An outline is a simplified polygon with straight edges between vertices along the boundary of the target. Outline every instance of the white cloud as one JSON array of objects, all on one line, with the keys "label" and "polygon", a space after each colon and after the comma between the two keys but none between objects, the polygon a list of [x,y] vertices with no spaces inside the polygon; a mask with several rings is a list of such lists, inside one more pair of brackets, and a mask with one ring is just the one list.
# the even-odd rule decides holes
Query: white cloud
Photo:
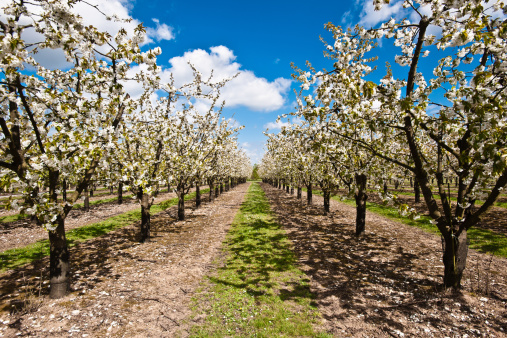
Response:
[{"label": "white cloud", "polygon": [[368,29],[375,26],[381,22],[387,21],[391,18],[398,19],[404,17],[406,13],[402,5],[404,1],[399,1],[388,4],[384,4],[380,11],[375,11],[373,3],[371,0],[363,0],[360,4],[363,8],[360,17],[359,25],[363,26]]},{"label": "white cloud", "polygon": [[166,24],[160,24],[159,20],[155,18],[151,20],[156,23],[156,28],[147,27],[147,37],[152,38],[157,41],[167,40],[171,40],[174,39],[173,28],[169,26]]},{"label": "white cloud", "polygon": [[[135,0],[88,0],[89,4],[82,2],[78,2],[71,7],[73,12],[79,14],[82,18],[84,25],[92,25],[100,31],[105,31],[115,37],[120,28],[124,28],[127,32],[129,36],[133,35],[135,29],[141,22],[130,15],[129,13],[133,8],[133,4]],[[63,53],[61,50],[45,49],[47,50],[41,50],[34,57],[40,64],[50,69],[67,69],[71,64],[67,62]],[[154,19],[156,26],[155,28],[147,27],[147,34],[144,45],[155,42],[153,41],[169,40],[174,38],[173,29],[166,24],[160,23],[158,19]],[[42,34],[36,33],[34,29],[25,30],[23,37],[28,43],[34,43],[42,40]],[[121,22],[113,20],[109,20],[92,6],[96,6],[99,10],[107,15],[115,15],[121,19],[130,20],[129,22]],[[8,0],[0,0],[0,7],[5,7],[11,2]],[[29,10],[40,12],[40,8],[27,4]],[[0,10],[0,20],[5,21],[5,15]],[[22,18],[21,23],[29,23],[31,20]]]},{"label": "white cloud", "polygon": [[300,118],[296,117],[296,118],[291,121],[292,122],[287,121],[283,121],[279,120],[274,122],[269,122],[264,125],[264,129],[276,130],[280,130],[282,127],[286,127],[290,125],[291,124],[300,124],[303,120]]},{"label": "white cloud", "polygon": [[164,80],[168,81],[171,73],[174,77],[177,87],[193,81],[193,73],[188,63],[189,62],[194,65],[204,78],[209,78],[213,70],[213,80],[217,82],[228,78],[232,78],[221,91],[221,98],[225,100],[227,107],[232,107],[243,106],[256,111],[263,111],[267,112],[276,110],[280,108],[285,104],[286,96],[291,84],[291,80],[283,78],[278,78],[273,81],[269,81],[265,78],[257,77],[252,71],[241,69],[241,64],[235,62],[236,58],[233,51],[224,46],[216,46],[210,48],[210,53],[202,49],[197,49],[187,52],[182,56],[174,57],[169,60],[171,68],[164,70],[161,75]]}]

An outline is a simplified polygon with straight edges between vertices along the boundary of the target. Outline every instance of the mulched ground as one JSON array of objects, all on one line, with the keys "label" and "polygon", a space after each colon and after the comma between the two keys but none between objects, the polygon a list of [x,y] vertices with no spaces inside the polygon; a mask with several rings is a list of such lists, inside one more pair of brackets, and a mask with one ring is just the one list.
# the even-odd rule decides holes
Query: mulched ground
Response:
[{"label": "mulched ground", "polygon": [[187,220],[176,222],[176,207],[171,208],[157,215],[152,221],[152,241],[144,244],[138,244],[138,225],[126,227],[95,239],[81,243],[71,249],[71,256],[73,264],[72,282],[73,292],[62,299],[52,300],[47,298],[47,259],[0,275],[0,336],[10,337],[14,335],[64,337],[70,336],[89,337],[114,336],[119,337],[159,337],[188,336],[187,331],[192,324],[188,319],[190,299],[204,276],[211,269],[213,260],[219,255],[221,244],[250,184],[242,184],[231,191],[223,194],[215,202],[203,205],[200,209],[190,211],[193,203],[187,203]]},{"label": "mulched ground", "polygon": [[[130,198],[123,197],[123,203],[119,205],[117,202],[113,202],[91,205],[87,212],[82,208],[71,210],[65,221],[65,227],[66,231],[86,225],[99,222],[111,217],[125,213],[140,208],[139,200],[129,197]],[[0,252],[7,250],[26,246],[39,240],[47,239],[48,235],[46,230],[29,219],[23,219],[21,220],[5,223],[0,223]],[[156,198],[154,203],[159,203],[163,201],[177,197],[174,192],[160,193]],[[95,196],[89,199],[91,201],[111,198],[117,195],[110,195]],[[196,191],[193,187],[189,192]],[[6,215],[9,211],[2,210]],[[204,185],[201,189],[206,189]]]},{"label": "mulched ground", "polygon": [[306,206],[304,193],[302,202],[279,189],[263,184],[265,190],[279,221],[285,227],[299,258],[300,266],[311,278],[311,290],[315,297],[315,302],[323,317],[322,329],[338,337],[503,337],[507,336],[507,260],[483,254],[470,250],[461,291],[442,290],[443,266],[441,259],[441,242],[439,237],[367,212],[366,234],[358,239],[354,236],[355,226],[355,208],[331,200],[331,212],[327,217],[323,213],[322,198],[314,195],[314,205]]}]

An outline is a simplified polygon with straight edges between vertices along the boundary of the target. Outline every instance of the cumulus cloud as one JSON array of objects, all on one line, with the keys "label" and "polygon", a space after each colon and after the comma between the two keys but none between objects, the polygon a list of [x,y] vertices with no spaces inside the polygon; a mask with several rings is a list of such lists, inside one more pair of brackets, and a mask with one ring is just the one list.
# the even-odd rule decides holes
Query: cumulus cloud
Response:
[{"label": "cumulus cloud", "polygon": [[283,127],[286,127],[290,125],[291,124],[299,124],[303,121],[302,120],[301,118],[295,118],[292,122],[292,123],[288,121],[284,121],[278,120],[274,122],[269,122],[264,125],[265,130],[266,129],[273,130],[279,130]]},{"label": "cumulus cloud", "polygon": [[166,24],[160,24],[159,20],[153,17],[152,21],[156,23],[156,28],[154,28],[148,27],[146,31],[147,31],[147,36],[151,39],[158,41],[166,40],[170,40],[174,39],[173,28],[169,26]]},{"label": "cumulus cloud", "polygon": [[253,71],[241,69],[241,64],[235,61],[236,57],[232,50],[224,46],[216,46],[210,48],[209,52],[202,49],[196,49],[185,53],[182,56],[174,57],[169,60],[171,68],[164,70],[160,76],[168,82],[171,73],[174,77],[176,85],[179,86],[193,81],[193,73],[188,63],[193,64],[196,68],[202,74],[203,78],[209,78],[213,72],[213,80],[217,82],[226,79],[232,78],[221,91],[221,98],[225,100],[227,107],[232,107],[243,106],[255,111],[262,111],[267,112],[276,110],[280,108],[285,104],[286,96],[291,84],[291,80],[283,78],[278,78],[272,81],[256,76]]},{"label": "cumulus cloud", "polygon": [[[135,29],[141,22],[133,17],[129,14],[133,7],[134,0],[90,0],[85,3],[80,1],[73,5],[72,11],[80,15],[85,25],[92,25],[101,31],[107,32],[114,37],[122,27],[126,30],[129,36],[133,35]],[[50,69],[66,69],[72,65],[66,61],[63,51],[59,50],[45,49],[47,50],[41,50],[33,57],[42,65]],[[160,23],[158,19],[153,19],[156,28],[148,27],[144,45],[157,41],[174,39],[173,29],[166,24]],[[33,43],[42,41],[42,35],[38,33],[33,29],[29,29],[25,31],[23,38],[29,43]],[[120,19],[131,20],[127,22],[121,21],[109,20],[99,12],[102,12],[109,16],[115,15]],[[10,0],[0,0],[0,8],[9,5]],[[38,7],[29,4],[27,5],[31,10],[40,11]],[[5,15],[0,10],[0,19],[5,20]],[[22,19],[21,23],[29,23],[29,19],[27,17],[25,22]]]},{"label": "cumulus cloud", "polygon": [[382,22],[387,21],[392,18],[399,19],[403,17],[405,13],[403,6],[403,1],[399,1],[388,4],[384,4],[381,10],[375,11],[373,2],[370,0],[364,0],[359,4],[363,7],[360,17],[359,25],[361,25],[368,29],[368,28],[375,27],[378,23]]}]

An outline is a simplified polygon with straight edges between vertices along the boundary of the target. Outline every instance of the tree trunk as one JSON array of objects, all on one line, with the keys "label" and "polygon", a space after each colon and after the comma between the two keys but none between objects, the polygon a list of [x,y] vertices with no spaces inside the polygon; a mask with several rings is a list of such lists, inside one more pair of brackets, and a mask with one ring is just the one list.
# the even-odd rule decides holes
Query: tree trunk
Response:
[{"label": "tree trunk", "polygon": [[355,195],[356,207],[356,236],[360,236],[364,232],[365,228],[366,207],[367,193],[366,195],[367,177],[365,174],[356,174],[355,177],[357,187],[357,191]]},{"label": "tree trunk", "polygon": [[196,185],[196,208],[199,208],[201,205],[201,199],[200,186],[200,182],[197,182]]},{"label": "tree trunk", "polygon": [[288,184],[286,186],[286,192],[289,193],[290,188]]},{"label": "tree trunk", "polygon": [[92,197],[93,197],[94,193],[94,190],[93,185],[90,190],[89,196]]},{"label": "tree trunk", "polygon": [[385,180],[383,187],[384,194],[387,194],[388,190],[388,186],[386,181]]},{"label": "tree trunk", "polygon": [[219,186],[216,186],[215,189],[215,197],[218,197],[219,195]]},{"label": "tree trunk", "polygon": [[297,199],[302,199],[302,188],[303,187],[299,186],[297,188]]},{"label": "tree trunk", "polygon": [[222,183],[220,183],[220,194],[223,194],[224,190],[224,184]]},{"label": "tree trunk", "polygon": [[414,187],[415,203],[419,203],[421,199],[420,196],[421,196],[420,187],[418,182],[415,178]]},{"label": "tree trunk", "polygon": [[122,204],[123,200],[123,183],[121,182],[119,182],[118,187],[118,195],[117,202],[118,204]]},{"label": "tree trunk", "polygon": [[140,242],[143,243],[148,242],[150,239],[150,229],[151,225],[150,216],[151,200],[151,196],[148,194],[141,192],[141,217],[142,215],[141,222],[141,237]]},{"label": "tree trunk", "polygon": [[330,212],[330,194],[331,194],[330,190],[324,190],[323,188],[324,207],[324,211],[326,215],[327,214]]},{"label": "tree trunk", "polygon": [[209,200],[211,203],[214,199],[214,187],[213,182],[209,181],[208,185],[209,187]]},{"label": "tree trunk", "polygon": [[112,184],[111,184],[109,188],[111,196],[113,194],[114,190],[114,188]]},{"label": "tree trunk", "polygon": [[307,185],[307,204],[310,205],[312,204],[312,183],[309,183],[309,185]]},{"label": "tree trunk", "polygon": [[449,232],[448,236],[442,238],[444,273],[444,285],[447,289],[451,287],[457,289],[461,287],[461,281],[466,264],[468,250],[467,231],[462,231],[457,237]]},{"label": "tree trunk", "polygon": [[48,232],[50,245],[50,298],[56,299],[64,297],[70,289],[70,280],[69,276],[70,270],[70,256],[69,254],[64,225],[64,219],[60,216],[58,216],[55,224],[57,229]]},{"label": "tree trunk", "polygon": [[62,197],[63,201],[67,201],[67,182],[65,178],[62,182]]},{"label": "tree trunk", "polygon": [[84,209],[85,211],[89,211],[90,207],[89,200],[89,191],[88,187],[86,187],[84,193],[85,193],[84,204]]},{"label": "tree trunk", "polygon": [[291,186],[290,190],[290,194],[293,195],[294,195],[294,186]]},{"label": "tree trunk", "polygon": [[185,203],[184,199],[185,195],[185,190],[183,185],[178,185],[177,189],[178,201],[178,220],[181,221],[185,219]]}]

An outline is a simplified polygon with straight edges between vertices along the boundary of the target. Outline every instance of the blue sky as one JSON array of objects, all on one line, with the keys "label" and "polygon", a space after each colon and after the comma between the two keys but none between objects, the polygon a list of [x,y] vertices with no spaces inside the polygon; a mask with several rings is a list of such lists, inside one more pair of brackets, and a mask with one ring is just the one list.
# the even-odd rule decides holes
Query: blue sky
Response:
[{"label": "blue sky", "polygon": [[[332,38],[323,25],[328,22],[347,27],[353,26],[357,23],[369,28],[393,17],[397,19],[410,18],[411,13],[401,7],[402,0],[393,0],[380,11],[374,11],[372,0],[326,1],[227,1],[176,0],[170,1],[153,0],[149,1],[133,0],[88,0],[93,4],[97,4],[103,12],[133,19],[127,24],[107,21],[92,8],[81,4],[75,5],[75,10],[80,13],[86,24],[92,24],[102,30],[106,30],[113,34],[122,26],[131,31],[141,22],[147,29],[147,41],[141,48],[147,49],[159,46],[163,50],[157,62],[162,68],[161,78],[166,81],[173,73],[178,85],[192,80],[192,74],[187,62],[191,62],[205,77],[213,69],[218,80],[240,73],[221,91],[227,104],[223,113],[226,118],[233,118],[238,124],[246,126],[238,135],[239,142],[254,163],[259,163],[264,153],[263,147],[266,139],[262,132],[269,128],[271,132],[277,132],[281,125],[275,123],[278,116],[295,110],[295,98],[294,89],[299,90],[299,84],[291,80],[291,61],[301,68],[306,69],[305,63],[308,59],[316,69],[331,68],[331,61],[323,57],[324,44],[319,40],[319,35],[332,44]],[[65,68],[65,59],[55,51],[47,50],[37,54],[38,61],[48,68]],[[374,52],[389,56],[396,77],[401,69],[392,60],[399,51],[392,46],[391,40]],[[378,63],[381,75],[385,74],[384,59]],[[421,66],[423,72],[431,71],[424,61]],[[435,61],[435,56],[431,54],[426,61]],[[2,6],[9,0],[0,0]],[[137,88],[126,88],[134,92]],[[406,70],[400,75],[405,78]]]},{"label": "blue sky", "polygon": [[145,1],[123,2],[132,18],[138,20],[151,29],[162,31],[166,28],[165,36],[170,38],[157,40],[153,37],[154,42],[146,47],[158,45],[163,49],[157,63],[177,71],[189,58],[201,71],[213,64],[216,72],[222,71],[227,75],[234,69],[249,75],[234,83],[237,90],[231,89],[229,94],[225,97],[227,106],[223,113],[227,117],[232,117],[240,124],[246,126],[238,135],[239,142],[251,158],[252,164],[260,161],[264,152],[263,148],[266,138],[263,133],[269,126],[272,133],[277,131],[275,124],[278,115],[293,111],[295,106],[295,96],[292,89],[298,89],[298,84],[291,81],[291,61],[300,67],[305,67],[306,60],[310,60],[317,69],[330,66],[330,62],[322,57],[324,46],[319,39],[321,35],[331,42],[331,37],[324,28],[324,24],[330,21],[341,25],[360,20],[359,15],[363,12],[363,3],[359,1],[259,1],[253,2],[235,1]]}]

